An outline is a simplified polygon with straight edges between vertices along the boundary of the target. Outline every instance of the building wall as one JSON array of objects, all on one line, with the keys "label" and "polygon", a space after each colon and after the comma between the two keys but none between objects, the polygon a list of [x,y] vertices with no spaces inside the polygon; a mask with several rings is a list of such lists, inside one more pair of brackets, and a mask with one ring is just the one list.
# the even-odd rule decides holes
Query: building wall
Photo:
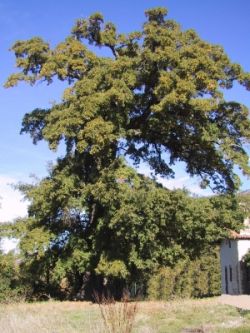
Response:
[{"label": "building wall", "polygon": [[[222,294],[240,294],[241,290],[240,289],[240,284],[239,282],[241,278],[240,275],[240,267],[238,249],[238,241],[236,240],[224,240],[221,245],[220,252],[221,261],[222,289]],[[227,271],[228,290],[226,290],[226,276],[225,267]]]},{"label": "building wall", "polygon": [[[246,292],[246,269],[244,265],[240,262],[244,256],[250,249],[250,240],[238,239],[236,240],[224,240],[221,245],[220,254],[221,258],[222,292],[224,294],[228,293],[229,294],[242,294]],[[225,267],[227,271],[228,290],[226,290],[226,276]]]}]

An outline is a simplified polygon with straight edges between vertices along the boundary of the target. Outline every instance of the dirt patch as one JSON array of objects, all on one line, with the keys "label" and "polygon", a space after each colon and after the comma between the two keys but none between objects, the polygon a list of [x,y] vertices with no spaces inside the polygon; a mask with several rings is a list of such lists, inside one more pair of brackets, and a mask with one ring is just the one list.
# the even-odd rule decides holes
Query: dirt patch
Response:
[{"label": "dirt patch", "polygon": [[250,295],[221,295],[218,300],[220,302],[218,303],[229,305],[242,309],[246,310],[250,310]]}]

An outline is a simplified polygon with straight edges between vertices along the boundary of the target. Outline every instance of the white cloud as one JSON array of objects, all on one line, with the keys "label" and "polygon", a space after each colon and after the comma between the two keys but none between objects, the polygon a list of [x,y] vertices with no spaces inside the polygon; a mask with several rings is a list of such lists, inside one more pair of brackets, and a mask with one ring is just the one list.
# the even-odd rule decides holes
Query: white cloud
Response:
[{"label": "white cloud", "polygon": [[166,179],[159,177],[157,179],[158,183],[159,182],[165,187],[169,189],[182,189],[184,188],[191,192],[191,193],[196,195],[203,196],[211,195],[212,193],[210,189],[202,189],[199,184],[199,180],[196,176],[192,178],[188,176],[184,176],[174,179]]},{"label": "white cloud", "polygon": [[[178,189],[182,189],[184,188],[188,190],[193,194],[200,195],[204,196],[213,194],[212,193],[209,189],[202,189],[199,185],[199,181],[198,177],[192,177],[192,178],[186,173],[182,170],[182,172],[176,172],[176,178],[172,179],[168,179],[157,176],[155,179],[165,187],[171,190]],[[143,174],[150,177],[151,173],[151,171],[149,167],[144,164],[138,168],[138,171]]]},{"label": "white cloud", "polygon": [[0,247],[3,251],[4,253],[8,253],[8,252],[13,250],[17,250],[18,241],[17,239],[13,239],[3,238],[1,241]]},{"label": "white cloud", "polygon": [[159,182],[165,187],[169,189],[174,189],[186,187],[190,179],[188,176],[184,176],[176,179],[166,179],[159,177],[157,177],[157,181]]},{"label": "white cloud", "polygon": [[[15,178],[8,175],[3,175],[3,173],[0,177],[0,222],[8,222],[12,221],[18,217],[22,217],[27,215],[27,207],[28,203],[24,201],[21,193],[13,188],[13,184],[17,184],[20,179]],[[14,239],[3,238],[0,243],[0,248],[6,253],[17,248],[18,240]]]},{"label": "white cloud", "polygon": [[22,194],[18,191],[14,189],[12,185],[17,183],[20,180],[13,177],[6,175],[0,175],[0,222],[8,222],[13,220],[18,217],[22,217],[26,215],[27,213],[27,205],[28,205],[27,201],[23,201],[23,197]]},{"label": "white cloud", "polygon": [[199,180],[188,176],[178,178],[174,179],[166,179],[159,177],[157,177],[157,181],[159,182],[165,187],[172,190],[173,189],[182,189],[184,188],[191,192],[192,194],[204,196],[212,194],[210,193],[212,192],[208,189],[202,189],[199,185]]}]

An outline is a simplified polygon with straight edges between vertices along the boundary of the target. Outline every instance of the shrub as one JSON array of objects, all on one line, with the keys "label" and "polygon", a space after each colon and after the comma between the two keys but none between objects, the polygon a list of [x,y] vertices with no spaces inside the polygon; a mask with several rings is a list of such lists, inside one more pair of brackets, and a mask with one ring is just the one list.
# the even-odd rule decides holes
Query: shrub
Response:
[{"label": "shrub", "polygon": [[147,292],[150,299],[170,300],[176,297],[203,297],[212,296],[220,294],[221,287],[220,284],[221,283],[219,258],[218,248],[214,249],[210,249],[209,252],[194,260],[187,259],[179,262],[173,267],[162,267],[149,279]]},{"label": "shrub", "polygon": [[0,252],[0,302],[10,302],[17,301],[23,298],[24,293],[25,295],[25,290],[24,286],[21,286],[20,282],[19,269],[18,265],[17,260],[13,253],[4,254]]},{"label": "shrub", "polygon": [[138,308],[137,306],[137,302],[129,302],[128,294],[125,292],[121,301],[122,302],[116,302],[112,296],[105,297],[104,294],[101,298],[98,294],[95,294],[95,298],[99,306],[103,323],[105,328],[105,332],[110,333],[131,333],[134,327],[135,317],[137,313]]}]

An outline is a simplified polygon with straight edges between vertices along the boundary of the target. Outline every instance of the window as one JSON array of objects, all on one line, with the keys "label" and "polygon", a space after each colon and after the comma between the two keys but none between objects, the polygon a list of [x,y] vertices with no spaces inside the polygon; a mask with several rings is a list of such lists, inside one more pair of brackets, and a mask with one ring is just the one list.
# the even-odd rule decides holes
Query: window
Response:
[{"label": "window", "polygon": [[232,281],[232,268],[233,267],[229,266],[229,277],[231,283]]},{"label": "window", "polygon": [[225,267],[225,291],[227,295],[228,293],[228,271],[226,265]]}]

